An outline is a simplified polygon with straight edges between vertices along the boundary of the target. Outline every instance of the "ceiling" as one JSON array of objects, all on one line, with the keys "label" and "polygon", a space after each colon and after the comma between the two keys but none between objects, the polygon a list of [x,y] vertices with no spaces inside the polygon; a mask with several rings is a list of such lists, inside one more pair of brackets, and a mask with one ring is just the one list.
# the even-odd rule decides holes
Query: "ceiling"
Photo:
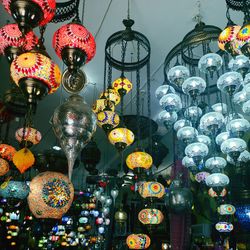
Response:
[{"label": "ceiling", "polygon": [[[166,56],[175,45],[180,42],[186,33],[193,29],[195,24],[194,17],[199,14],[198,7],[198,2],[200,2],[200,12],[203,22],[223,28],[226,24],[226,16],[225,18],[226,7],[225,0],[205,0],[201,1],[191,0],[176,0],[172,1],[160,0],[131,0],[131,18],[135,20],[135,24],[133,28],[146,36],[149,40],[151,44],[151,73],[152,117],[154,120],[160,110],[159,104],[154,97],[155,90],[163,81],[163,63]],[[93,100],[97,98],[103,87],[104,49],[106,41],[110,35],[119,30],[123,29],[122,20],[127,16],[127,1],[123,0],[86,0],[84,19],[84,24],[95,37],[96,41],[97,49],[95,58],[83,68],[87,76],[89,82],[85,89],[81,93],[89,104],[92,106]],[[54,95],[48,96],[39,102],[37,112],[34,121],[34,125],[42,132],[44,140],[34,149],[38,151],[50,147],[55,144],[55,138],[49,122],[54,110],[68,95],[61,87]],[[116,151],[113,146],[108,143],[106,137],[99,128],[95,136],[97,142],[103,153],[101,168],[115,167],[120,156]],[[48,52],[63,70],[63,62],[59,60],[52,48],[52,37],[54,32],[61,24],[51,24],[48,25],[45,35],[45,45]],[[9,78],[9,67],[4,57],[0,57],[1,95],[10,87]],[[11,18],[0,4],[0,26],[5,25]],[[130,113],[131,107],[135,102],[134,96],[135,90],[127,100],[127,113]],[[232,13],[233,20],[239,23],[243,22],[240,13]],[[170,150],[172,142],[166,135],[162,140]],[[170,152],[162,167],[171,163],[172,159],[172,152]],[[83,4],[83,0],[80,0],[80,14]],[[18,122],[12,127],[19,127]]]}]

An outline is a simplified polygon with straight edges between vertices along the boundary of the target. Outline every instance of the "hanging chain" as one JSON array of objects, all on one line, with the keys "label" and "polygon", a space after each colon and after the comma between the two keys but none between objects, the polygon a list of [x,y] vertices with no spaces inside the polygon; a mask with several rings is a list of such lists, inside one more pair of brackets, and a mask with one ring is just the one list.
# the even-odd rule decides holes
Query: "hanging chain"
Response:
[{"label": "hanging chain", "polygon": [[152,153],[152,131],[151,114],[151,92],[150,75],[150,60],[147,64],[147,102],[148,114],[149,132],[148,143],[149,145],[150,153]]},{"label": "hanging chain", "polygon": [[107,71],[106,73],[107,69],[107,63],[106,58],[105,56],[104,63],[104,77],[103,82],[104,80],[103,85],[103,93],[106,89],[106,75]]},{"label": "hanging chain", "polygon": [[[108,86],[109,88],[112,84],[112,67],[109,63],[108,65]],[[109,52],[111,55],[111,47],[109,47]]]},{"label": "hanging chain", "polygon": [[[140,69],[136,69],[136,107],[137,123],[137,147],[139,147],[140,130],[140,98]],[[140,59],[140,43],[138,40],[137,45],[137,60],[139,63]]]},{"label": "hanging chain", "polygon": [[130,19],[130,0],[128,0],[128,4],[127,15],[127,19]]},{"label": "hanging chain", "polygon": [[83,0],[82,14],[82,24],[84,24],[84,20],[85,8],[85,2],[87,1]]}]

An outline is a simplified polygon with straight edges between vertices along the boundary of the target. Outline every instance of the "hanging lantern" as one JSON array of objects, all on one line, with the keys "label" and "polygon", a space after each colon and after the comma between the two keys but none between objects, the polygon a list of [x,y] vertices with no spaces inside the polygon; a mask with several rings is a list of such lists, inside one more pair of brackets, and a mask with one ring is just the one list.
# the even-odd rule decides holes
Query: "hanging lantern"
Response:
[{"label": "hanging lantern", "polygon": [[7,172],[8,174],[9,168],[9,163],[5,160],[1,158],[0,159],[0,176],[4,176]]},{"label": "hanging lantern", "polygon": [[108,87],[108,89],[102,93],[101,92],[100,98],[106,98],[108,99],[115,105],[119,104],[121,99],[120,95],[114,88]]},{"label": "hanging lantern", "polygon": [[126,148],[127,146],[131,145],[134,141],[134,135],[132,131],[126,128],[115,128],[109,133],[108,138],[111,144],[115,145],[115,146],[118,150],[122,150]]},{"label": "hanging lantern", "polygon": [[61,78],[61,73],[59,67],[49,58],[39,53],[33,53],[29,52],[20,55],[12,62],[10,70],[11,76],[16,84],[20,87],[28,99],[28,103],[35,104],[37,99],[42,97],[48,93],[51,94],[55,92],[58,88],[60,84]]},{"label": "hanging lantern", "polygon": [[5,183],[6,185],[3,186],[3,184],[1,185],[0,192],[0,196],[4,198],[11,198],[24,199],[28,196],[29,192],[29,187],[25,182],[15,181],[10,181]]},{"label": "hanging lantern", "polygon": [[115,105],[108,99],[104,97],[104,98],[97,99],[93,105],[92,107],[92,111],[97,114],[97,113],[101,112],[106,108],[111,109],[109,110],[114,111],[115,109]]},{"label": "hanging lantern", "polygon": [[80,151],[90,140],[94,133],[96,129],[96,118],[90,107],[87,105],[82,97],[78,95],[73,95],[64,103],[55,109],[53,116],[52,121],[54,131],[59,141],[61,146],[65,153],[68,160],[69,179],[71,179],[73,168],[74,163],[77,156]]},{"label": "hanging lantern", "polygon": [[37,130],[33,128],[21,128],[16,131],[15,136],[16,140],[21,144],[21,146],[31,147],[30,146],[38,144],[41,140],[42,138],[41,133]]},{"label": "hanging lantern", "polygon": [[221,215],[233,215],[236,211],[235,207],[233,205],[229,204],[224,204],[220,205],[217,209],[218,213]]},{"label": "hanging lantern", "polygon": [[157,182],[143,182],[139,187],[138,191],[140,195],[144,198],[161,198],[163,197],[165,193],[165,189],[163,185],[161,183]]},{"label": "hanging lantern", "polygon": [[132,90],[132,86],[133,86],[131,82],[126,78],[125,77],[121,77],[117,79],[112,83],[112,86],[114,89],[115,90],[122,96],[126,95],[128,93]]},{"label": "hanging lantern", "polygon": [[8,24],[0,28],[0,54],[4,54],[7,58],[10,63],[19,55],[23,52],[26,51],[32,50],[38,42],[38,38],[37,37],[34,33],[33,31],[28,32],[25,36],[23,36],[19,29],[17,24]]},{"label": "hanging lantern", "polygon": [[31,180],[30,185],[30,192],[28,197],[28,201],[29,207],[33,215],[37,218],[46,218],[61,219],[62,215],[66,213],[70,207],[73,200],[74,194],[74,189],[72,184],[68,178],[64,175],[60,173],[56,172],[51,172],[47,171],[39,174]]},{"label": "hanging lantern", "polygon": [[223,187],[222,191],[217,193],[218,192],[215,192],[213,188],[209,188],[208,193],[210,197],[214,198],[219,196],[222,197],[226,196],[227,192],[228,191],[224,188]]},{"label": "hanging lantern", "polygon": [[55,14],[56,8],[56,1],[54,0],[2,0],[2,3],[7,12],[13,16],[14,20],[18,23],[19,29],[20,29],[22,33],[26,33],[32,29],[38,26],[43,26],[50,22],[53,18]]},{"label": "hanging lantern", "polygon": [[145,234],[132,234],[128,236],[126,240],[127,245],[129,248],[130,249],[146,249],[150,246],[151,242],[150,237]]},{"label": "hanging lantern", "polygon": [[7,144],[0,144],[0,156],[5,159],[11,161],[12,161],[13,157],[16,152],[16,149],[13,147]]},{"label": "hanging lantern", "polygon": [[115,217],[115,221],[120,224],[124,224],[127,220],[127,216],[128,217],[126,212],[121,208],[117,211],[116,210]]},{"label": "hanging lantern", "polygon": [[239,43],[240,47],[240,51],[245,55],[249,57],[250,53],[249,54],[249,49],[250,33],[250,25],[248,22],[246,25],[242,26],[240,30],[237,34],[236,38]]},{"label": "hanging lantern", "polygon": [[195,176],[195,180],[199,183],[200,183],[203,182],[201,183],[205,182],[206,178],[210,175],[210,173],[203,171],[202,172],[198,172]]},{"label": "hanging lantern", "polygon": [[23,148],[15,153],[13,157],[13,162],[16,167],[17,167],[21,174],[23,174],[28,168],[32,167],[35,161],[34,155],[32,153],[29,149],[25,148]]},{"label": "hanging lantern", "polygon": [[221,233],[227,233],[232,231],[234,227],[233,226],[231,223],[225,222],[218,222],[215,226],[216,230],[220,232]]},{"label": "hanging lantern", "polygon": [[126,159],[126,163],[129,169],[135,170],[144,169],[148,169],[152,166],[153,162],[152,156],[148,154],[148,153],[140,151],[136,151],[128,155]]},{"label": "hanging lantern", "polygon": [[113,111],[106,109],[102,110],[104,111],[98,113],[97,116],[97,124],[104,129],[105,132],[107,132],[116,127],[119,125],[120,119],[118,115]]},{"label": "hanging lantern", "polygon": [[164,217],[161,211],[157,209],[153,209],[152,208],[148,209],[144,209],[139,212],[138,217],[139,220],[142,224],[147,225],[156,225],[160,224],[163,221]]}]

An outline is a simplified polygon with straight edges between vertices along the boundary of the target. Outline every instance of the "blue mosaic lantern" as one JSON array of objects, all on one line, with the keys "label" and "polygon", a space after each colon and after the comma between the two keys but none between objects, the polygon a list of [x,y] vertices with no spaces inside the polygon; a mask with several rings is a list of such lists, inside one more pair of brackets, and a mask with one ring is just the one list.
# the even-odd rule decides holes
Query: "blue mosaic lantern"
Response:
[{"label": "blue mosaic lantern", "polygon": [[4,198],[11,198],[24,199],[28,196],[29,192],[29,187],[26,182],[16,181],[10,181],[2,184],[0,188],[0,196]]},{"label": "blue mosaic lantern", "polygon": [[246,204],[242,205],[236,205],[236,210],[235,214],[242,229],[247,231],[250,232],[250,204]]}]

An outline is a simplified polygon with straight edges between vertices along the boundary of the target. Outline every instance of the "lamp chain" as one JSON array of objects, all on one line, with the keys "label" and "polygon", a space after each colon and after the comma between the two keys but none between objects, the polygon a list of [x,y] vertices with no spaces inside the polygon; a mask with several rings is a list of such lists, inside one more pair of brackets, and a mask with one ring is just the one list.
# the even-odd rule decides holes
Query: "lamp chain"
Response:
[{"label": "lamp chain", "polygon": [[128,0],[128,6],[127,15],[127,19],[130,19],[130,0]]},{"label": "lamp chain", "polygon": [[[140,69],[136,69],[136,107],[137,123],[137,147],[139,147],[140,130],[140,98]],[[138,40],[137,45],[137,57],[138,63],[140,60],[140,43]]]}]

